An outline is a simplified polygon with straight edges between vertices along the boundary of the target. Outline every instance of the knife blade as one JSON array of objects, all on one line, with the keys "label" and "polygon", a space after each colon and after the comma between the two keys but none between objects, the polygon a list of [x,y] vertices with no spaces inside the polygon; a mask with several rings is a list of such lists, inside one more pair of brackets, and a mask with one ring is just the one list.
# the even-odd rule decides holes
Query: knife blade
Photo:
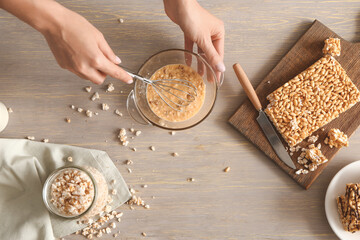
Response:
[{"label": "knife blade", "polygon": [[238,62],[233,65],[233,68],[241,84],[250,100],[255,108],[259,111],[259,115],[256,119],[261,128],[273,149],[278,157],[282,161],[288,166],[293,169],[296,169],[296,167],[289,155],[286,151],[284,147],[273,126],[264,112],[263,113],[262,107],[257,95],[246,74]]},{"label": "knife blade", "polygon": [[285,149],[273,126],[266,115],[262,110],[259,110],[259,115],[256,119],[258,123],[262,129],[264,133],[277,155],[285,164],[291,168],[296,169],[296,167],[289,155]]}]

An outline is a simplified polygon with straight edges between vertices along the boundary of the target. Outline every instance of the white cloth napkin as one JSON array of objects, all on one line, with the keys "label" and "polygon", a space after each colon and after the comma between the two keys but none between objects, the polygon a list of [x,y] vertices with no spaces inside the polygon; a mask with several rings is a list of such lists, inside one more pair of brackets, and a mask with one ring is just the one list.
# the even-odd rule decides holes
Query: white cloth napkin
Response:
[{"label": "white cloth napkin", "polygon": [[[1,239],[11,240],[28,239],[26,240],[52,239],[62,237],[70,234],[84,227],[84,225],[77,224],[75,220],[66,220],[49,213],[44,204],[42,198],[42,187],[48,175],[57,168],[67,165],[86,166],[91,166],[99,170],[104,176],[108,184],[110,190],[117,189],[117,194],[112,197],[114,201],[110,204],[112,209],[116,209],[128,200],[131,196],[126,183],[108,155],[102,151],[71,146],[36,142],[27,140],[7,139],[0,139],[0,233]],[[72,163],[65,162],[69,155],[74,159]],[[115,184],[109,184],[114,179],[116,180]]]}]

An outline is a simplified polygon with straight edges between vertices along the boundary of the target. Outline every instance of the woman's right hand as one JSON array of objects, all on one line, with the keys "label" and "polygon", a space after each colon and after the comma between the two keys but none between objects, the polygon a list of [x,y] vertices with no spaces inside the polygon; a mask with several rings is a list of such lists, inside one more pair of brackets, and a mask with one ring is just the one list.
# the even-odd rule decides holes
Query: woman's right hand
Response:
[{"label": "woman's right hand", "polygon": [[0,7],[11,13],[36,29],[44,35],[53,54],[61,67],[70,71],[83,78],[91,81],[97,84],[102,84],[107,75],[130,84],[133,80],[123,69],[116,65],[122,62],[114,53],[106,41],[102,33],[98,30],[84,18],[78,14],[64,7],[58,3],[52,0],[0,0]]},{"label": "woman's right hand", "polygon": [[120,58],[116,56],[108,44],[101,32],[98,30],[83,17],[76,13],[64,8],[58,21],[51,27],[41,31],[46,39],[49,46],[58,63],[61,67],[74,73],[80,77],[91,81],[97,84],[102,84],[107,75],[120,80],[129,84],[133,83],[133,79],[121,68],[116,65],[121,63]]}]

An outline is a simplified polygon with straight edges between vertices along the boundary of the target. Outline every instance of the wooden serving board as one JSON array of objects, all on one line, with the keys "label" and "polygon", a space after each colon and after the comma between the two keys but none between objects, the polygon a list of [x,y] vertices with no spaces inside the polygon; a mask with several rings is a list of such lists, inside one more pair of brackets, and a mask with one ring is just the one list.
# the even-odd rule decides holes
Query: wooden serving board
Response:
[{"label": "wooden serving board", "polygon": [[[360,88],[360,43],[352,43],[343,39],[320,22],[315,20],[312,25],[307,31],[295,44],[291,49],[280,61],[277,65],[263,80],[257,87],[256,92],[264,109],[268,103],[266,96],[314,63],[317,60],[323,56],[322,51],[324,44],[324,40],[330,37],[336,37],[341,39],[341,56],[335,57],[346,71],[348,75],[357,87]],[[278,158],[265,136],[262,132],[256,120],[258,113],[247,98],[237,111],[228,121],[271,159],[292,178],[307,190],[324,169],[328,163],[319,166],[318,169],[305,175],[296,175],[294,170],[288,167]],[[350,137],[360,124],[360,104],[358,103],[350,109],[328,124],[312,135],[319,135],[319,139],[316,144],[321,143],[321,150],[330,162],[339,149],[335,148],[330,148],[324,144],[324,140],[328,131],[332,128],[338,128]],[[300,151],[293,155],[292,159],[298,169],[303,167],[296,162]],[[299,146],[306,146],[310,144],[304,141]],[[288,146],[283,139],[282,139],[284,146]],[[351,138],[349,141],[351,145]]]}]

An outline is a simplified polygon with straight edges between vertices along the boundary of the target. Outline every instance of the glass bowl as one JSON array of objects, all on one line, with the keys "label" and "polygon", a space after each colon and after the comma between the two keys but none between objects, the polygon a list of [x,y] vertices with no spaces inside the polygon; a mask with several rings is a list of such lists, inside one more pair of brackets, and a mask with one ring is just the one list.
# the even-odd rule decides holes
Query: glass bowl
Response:
[{"label": "glass bowl", "polygon": [[[90,172],[83,168],[78,166],[73,166],[69,167],[62,167],[57,169],[50,174],[44,183],[42,195],[44,203],[49,212],[50,212],[60,217],[70,219],[74,219],[82,217],[88,213],[93,207],[96,202],[97,198],[97,184],[93,176]],[[60,212],[51,202],[51,187],[54,180],[62,173],[68,170],[77,170],[83,173],[89,177],[94,187],[94,196],[91,203],[87,209],[81,213],[76,215],[67,215]]]},{"label": "glass bowl", "polygon": [[199,54],[180,49],[168,49],[155,54],[145,61],[138,72],[138,75],[149,79],[157,70],[164,66],[171,64],[181,64],[189,66],[203,77],[204,82],[206,86],[205,97],[204,102],[200,110],[192,117],[186,121],[173,122],[165,120],[157,116],[151,109],[148,103],[146,95],[147,93],[147,84],[142,81],[138,80],[135,81],[134,88],[130,93],[127,100],[127,109],[131,117],[136,121],[142,124],[152,125],[169,130],[179,130],[191,128],[203,121],[211,112],[214,106],[217,96],[217,92],[223,81],[224,77],[223,73],[217,75],[213,69],[206,60],[203,54]]}]

